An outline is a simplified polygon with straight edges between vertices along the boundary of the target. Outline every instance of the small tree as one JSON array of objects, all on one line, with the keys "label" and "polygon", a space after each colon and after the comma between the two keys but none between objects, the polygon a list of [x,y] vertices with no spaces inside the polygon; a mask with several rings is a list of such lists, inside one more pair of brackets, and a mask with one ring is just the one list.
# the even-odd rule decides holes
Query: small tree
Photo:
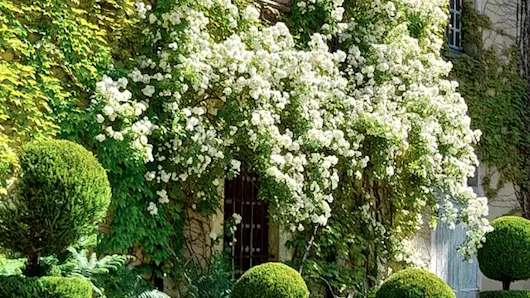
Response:
[{"label": "small tree", "polygon": [[486,234],[486,242],[482,248],[478,250],[478,259],[480,268],[483,274],[491,279],[502,281],[504,290],[509,290],[511,282],[519,280],[525,280],[530,278],[530,266],[526,263],[530,258],[530,221],[521,217],[511,216],[505,216],[497,219],[492,222],[495,231]]},{"label": "small tree", "polygon": [[20,167],[21,175],[15,191],[0,202],[0,246],[26,255],[28,263],[26,270],[27,275],[40,275],[39,270],[40,256],[50,254],[63,252],[68,246],[78,240],[82,236],[94,231],[97,223],[103,219],[110,201],[110,185],[105,171],[94,156],[82,146],[63,140],[45,140],[31,143],[24,147],[20,160]]}]

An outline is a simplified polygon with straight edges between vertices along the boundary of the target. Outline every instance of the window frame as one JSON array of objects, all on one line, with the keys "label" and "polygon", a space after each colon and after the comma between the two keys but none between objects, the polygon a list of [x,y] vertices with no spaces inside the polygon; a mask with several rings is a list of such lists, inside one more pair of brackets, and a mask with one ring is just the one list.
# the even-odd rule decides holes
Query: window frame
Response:
[{"label": "window frame", "polygon": [[449,7],[449,23],[447,29],[447,41],[449,48],[458,51],[462,51],[462,20],[463,0],[450,0]]}]

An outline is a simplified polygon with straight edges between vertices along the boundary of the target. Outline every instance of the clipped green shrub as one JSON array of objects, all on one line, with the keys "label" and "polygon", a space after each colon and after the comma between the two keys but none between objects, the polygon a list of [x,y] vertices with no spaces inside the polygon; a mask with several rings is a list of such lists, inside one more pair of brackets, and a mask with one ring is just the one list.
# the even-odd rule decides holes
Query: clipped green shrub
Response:
[{"label": "clipped green shrub", "polygon": [[406,269],[393,274],[380,288],[376,294],[376,298],[456,298],[455,294],[449,286],[440,278],[426,270],[420,269]]},{"label": "clipped green shrub", "polygon": [[92,298],[92,289],[90,283],[84,279],[78,278],[50,277],[34,278],[30,278],[19,276],[0,276],[0,297],[34,298]]},{"label": "clipped green shrub", "polygon": [[286,265],[279,263],[266,263],[252,268],[245,272],[236,283],[233,291],[232,298],[309,298],[309,291],[302,277],[297,271]]},{"label": "clipped green shrub", "polygon": [[25,146],[20,158],[20,166],[21,176],[18,182],[17,191],[6,199],[0,202],[0,246],[26,255],[31,264],[38,265],[41,255],[57,254],[62,252],[71,244],[77,241],[81,236],[93,232],[96,228],[96,224],[104,218],[110,201],[110,185],[105,171],[96,158],[88,150],[77,144],[63,140],[46,140],[31,143]]},{"label": "clipped green shrub", "polygon": [[521,290],[519,291],[493,291],[481,292],[479,296],[481,298],[530,298],[530,291]]},{"label": "clipped green shrub", "polygon": [[481,249],[479,249],[477,255],[480,269],[484,275],[491,279],[502,281],[504,290],[508,290],[511,282],[518,280],[525,280],[530,278],[530,266],[526,263],[530,258],[530,221],[521,217],[511,216],[505,216],[497,219],[492,222],[494,230],[486,235],[486,241]]}]

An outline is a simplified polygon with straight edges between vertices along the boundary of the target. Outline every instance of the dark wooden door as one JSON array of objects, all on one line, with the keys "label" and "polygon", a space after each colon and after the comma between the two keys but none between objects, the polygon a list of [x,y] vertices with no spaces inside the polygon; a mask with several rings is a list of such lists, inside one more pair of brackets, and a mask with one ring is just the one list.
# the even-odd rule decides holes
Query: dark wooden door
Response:
[{"label": "dark wooden door", "polygon": [[259,187],[259,179],[257,175],[243,174],[233,179],[225,181],[225,200],[224,211],[225,221],[230,220],[235,212],[242,217],[241,223],[237,225],[237,229],[234,236],[235,240],[235,244],[231,238],[225,239],[225,246],[231,243],[232,265],[238,272],[243,272],[256,265],[269,261],[269,249],[268,245],[269,241],[269,222],[266,202],[258,199]]}]

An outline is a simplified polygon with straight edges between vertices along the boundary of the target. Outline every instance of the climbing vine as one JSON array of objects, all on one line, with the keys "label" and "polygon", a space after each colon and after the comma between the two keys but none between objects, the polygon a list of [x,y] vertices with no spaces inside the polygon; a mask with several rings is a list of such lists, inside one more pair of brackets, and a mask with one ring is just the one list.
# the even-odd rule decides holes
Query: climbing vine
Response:
[{"label": "climbing vine", "polygon": [[480,161],[488,166],[496,169],[500,175],[499,182],[495,185],[490,185],[492,172],[485,176],[483,181],[487,196],[491,198],[495,197],[496,191],[504,186],[508,182],[519,184],[525,179],[520,148],[521,143],[530,140],[530,132],[524,127],[527,119],[524,97],[526,85],[519,71],[519,53],[516,45],[504,49],[494,46],[485,46],[483,36],[484,30],[495,30],[488,17],[477,13],[469,2],[464,2],[462,18],[464,52],[457,52],[447,49],[445,55],[453,64],[452,77],[458,81],[459,85],[458,90],[463,96],[469,108],[469,114],[472,119],[471,126],[482,131],[481,139],[475,148]]},{"label": "climbing vine", "polygon": [[[219,210],[222,200],[219,189],[225,179],[230,179],[247,170],[261,177],[260,198],[269,202],[271,219],[292,232],[296,237],[289,245],[297,251],[293,263],[299,265],[308,279],[325,279],[335,293],[365,295],[387,273],[390,263],[410,260],[403,244],[426,222],[444,221],[451,225],[461,223],[470,230],[459,252],[470,258],[491,228],[485,218],[488,200],[478,197],[464,184],[477,162],[473,147],[480,133],[471,129],[466,104],[456,89],[456,84],[446,79],[452,66],[441,58],[446,0],[359,0],[347,2],[297,1],[292,21],[269,26],[261,22],[258,8],[225,0],[165,0],[142,2],[93,1],[90,5],[56,0],[48,0],[29,5],[0,4],[10,28],[7,44],[20,45],[20,50],[5,50],[3,57],[22,79],[36,84],[24,84],[5,78],[1,88],[8,88],[9,95],[20,95],[35,112],[43,114],[43,134],[73,139],[93,150],[107,171],[114,192],[105,235],[98,249],[107,252],[136,250],[161,273],[172,273],[178,279],[177,265],[185,255],[186,239],[186,219],[191,214],[209,218]],[[7,119],[21,119],[19,126],[32,131],[42,123],[32,119],[36,126],[22,120],[24,113],[16,109],[0,120],[5,129],[16,130]],[[20,90],[30,87],[37,101],[30,102]],[[214,243],[218,235],[210,233],[209,237]]]},{"label": "climbing vine", "polygon": [[6,180],[11,179],[16,169],[16,154],[23,143],[35,138],[61,135],[70,136],[78,133],[70,123],[75,123],[75,113],[70,113],[74,107],[86,105],[95,87],[95,83],[113,61],[112,57],[123,55],[118,49],[123,36],[121,28],[128,27],[127,12],[133,12],[124,1],[56,1],[52,0],[34,1],[0,1],[0,23],[2,27],[0,36],[0,193],[5,192]]},{"label": "climbing vine", "polygon": [[[337,2],[329,16],[334,23],[346,16],[344,25],[314,26],[324,34],[309,34],[308,44],[299,44],[284,23],[264,27],[259,20],[260,12],[254,6],[240,7],[229,1],[158,1],[154,7],[143,2],[135,5],[142,21],[143,54],[138,55],[131,69],[110,73],[97,84],[96,93],[86,111],[91,117],[87,127],[99,156],[115,164],[121,162],[128,173],[135,172],[127,186],[134,185],[134,205],[123,205],[113,220],[112,229],[123,224],[122,233],[148,232],[142,243],[155,262],[163,259],[165,267],[183,244],[176,242],[184,210],[193,209],[203,216],[214,215],[220,204],[219,184],[245,170],[258,174],[262,179],[260,197],[269,202],[271,218],[299,236],[291,245],[301,251],[293,262],[301,262],[302,271],[322,277],[335,268],[325,267],[327,262],[349,264],[350,273],[338,266],[330,281],[336,291],[364,295],[383,276],[390,262],[406,260],[402,243],[416,232],[424,221],[422,214],[434,214],[426,220],[461,223],[469,228],[468,239],[459,250],[466,256],[473,255],[490,227],[483,217],[487,210],[487,200],[476,197],[464,181],[472,174],[476,160],[472,147],[480,133],[470,129],[464,101],[455,90],[456,84],[445,80],[451,66],[440,58],[440,50],[443,44],[444,1],[425,1],[418,3],[360,0],[343,7]],[[141,225],[131,225],[131,218],[141,218]],[[296,6],[311,9],[310,1]]]}]

